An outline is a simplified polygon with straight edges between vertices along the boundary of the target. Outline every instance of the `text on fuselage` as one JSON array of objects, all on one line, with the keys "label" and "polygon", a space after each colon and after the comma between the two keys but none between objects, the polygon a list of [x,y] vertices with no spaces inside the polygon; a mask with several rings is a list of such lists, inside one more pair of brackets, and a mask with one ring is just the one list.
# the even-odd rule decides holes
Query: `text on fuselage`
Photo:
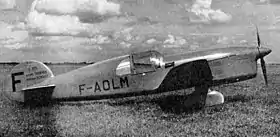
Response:
[{"label": "text on fuselage", "polygon": [[79,91],[81,95],[83,93],[81,92],[87,91],[100,92],[112,90],[115,90],[129,87],[128,78],[126,77],[121,78],[123,77],[120,78],[116,80],[117,79],[113,79],[107,80],[97,81],[93,83],[93,86],[88,86],[88,88],[86,84],[83,84],[79,85]]},{"label": "text on fuselage", "polygon": [[[13,73],[11,74],[12,82],[12,88],[13,92],[16,92],[16,84],[18,84],[22,83],[22,80],[25,80],[26,82],[26,86],[29,86],[35,83],[33,82],[32,81],[37,81],[48,78],[49,76],[48,72],[45,70],[40,70],[36,68],[38,67],[31,67],[33,68],[31,69],[36,71],[25,74],[24,72],[19,72]],[[18,76],[23,76],[25,77],[20,79],[16,77],[20,77]],[[29,82],[31,81],[31,83],[28,84],[28,82]]]}]

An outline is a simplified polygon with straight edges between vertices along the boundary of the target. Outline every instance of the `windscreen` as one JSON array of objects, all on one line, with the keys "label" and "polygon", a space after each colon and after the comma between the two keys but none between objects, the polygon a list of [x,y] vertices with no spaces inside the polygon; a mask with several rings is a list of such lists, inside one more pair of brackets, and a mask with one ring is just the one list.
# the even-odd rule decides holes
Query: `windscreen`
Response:
[{"label": "windscreen", "polygon": [[155,51],[148,51],[144,52],[134,53],[129,56],[120,62],[116,69],[116,74],[120,76],[124,75],[135,74],[139,74],[156,71],[156,69],[161,68],[162,65],[163,67],[163,57],[159,52]]},{"label": "windscreen", "polygon": [[142,52],[134,54],[131,55],[132,59],[134,72],[135,74],[142,73],[151,72],[156,71],[157,68],[161,68],[161,66],[163,61],[163,57],[159,52],[153,51],[145,51],[147,52]]}]

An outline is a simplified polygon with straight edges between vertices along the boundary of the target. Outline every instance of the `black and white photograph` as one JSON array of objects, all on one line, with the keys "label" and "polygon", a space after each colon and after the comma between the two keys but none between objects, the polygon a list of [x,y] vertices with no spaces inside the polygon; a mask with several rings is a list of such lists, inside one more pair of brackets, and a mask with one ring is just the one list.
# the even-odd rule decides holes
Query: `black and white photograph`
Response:
[{"label": "black and white photograph", "polygon": [[280,136],[280,69],[280,45],[280,0],[0,0],[0,137],[180,137],[249,137],[264,136],[275,137]]}]

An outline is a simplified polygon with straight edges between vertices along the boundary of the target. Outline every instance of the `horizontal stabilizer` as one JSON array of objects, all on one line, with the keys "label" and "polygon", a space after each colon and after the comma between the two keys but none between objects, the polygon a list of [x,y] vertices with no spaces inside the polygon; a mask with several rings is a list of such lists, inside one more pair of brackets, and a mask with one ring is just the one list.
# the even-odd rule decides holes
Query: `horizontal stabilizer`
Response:
[{"label": "horizontal stabilizer", "polygon": [[37,102],[47,102],[51,100],[52,98],[52,94],[54,90],[55,86],[56,85],[48,85],[44,86],[34,86],[22,89],[24,96],[24,102],[29,102],[34,103],[34,101]]},{"label": "horizontal stabilizer", "polygon": [[41,86],[36,86],[32,87],[34,86],[31,87],[23,88],[22,91],[31,91],[38,90],[42,90],[47,89],[45,90],[50,89],[51,89],[55,87],[54,83],[53,85]]}]

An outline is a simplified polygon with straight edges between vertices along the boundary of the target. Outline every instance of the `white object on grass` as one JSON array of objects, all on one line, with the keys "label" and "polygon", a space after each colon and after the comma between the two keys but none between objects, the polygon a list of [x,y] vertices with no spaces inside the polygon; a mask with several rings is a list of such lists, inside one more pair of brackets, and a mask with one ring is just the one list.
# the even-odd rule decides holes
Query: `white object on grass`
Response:
[{"label": "white object on grass", "polygon": [[212,91],[208,92],[206,100],[206,106],[212,106],[222,104],[224,103],[224,98],[223,94],[219,93],[221,92],[215,91]]}]

